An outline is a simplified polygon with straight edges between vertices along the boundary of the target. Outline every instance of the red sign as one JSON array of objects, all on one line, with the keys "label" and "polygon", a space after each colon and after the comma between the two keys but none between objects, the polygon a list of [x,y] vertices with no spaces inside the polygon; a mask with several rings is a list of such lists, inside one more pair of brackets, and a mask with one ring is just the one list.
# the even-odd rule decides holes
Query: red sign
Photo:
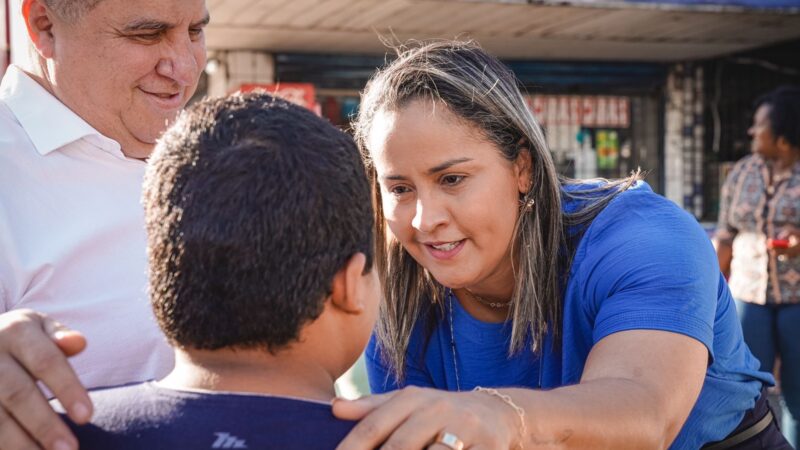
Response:
[{"label": "red sign", "polygon": [[529,106],[536,120],[540,122],[544,121],[546,116],[545,112],[546,108],[546,102],[542,96],[535,96],[533,97],[528,97],[529,101]]},{"label": "red sign", "polygon": [[551,95],[536,95],[525,98],[527,103],[537,121],[544,126],[579,126],[595,128],[599,127],[626,128],[630,127],[630,99],[622,96],[573,96]]},{"label": "red sign", "polygon": [[581,123],[583,126],[592,127],[596,125],[596,120],[597,116],[596,111],[596,97],[587,96],[581,98]]},{"label": "red sign", "polygon": [[275,84],[242,84],[239,89],[240,92],[248,92],[260,90],[284,99],[288,101],[304,107],[318,114],[319,115],[321,110],[320,105],[316,103],[315,88],[313,84],[307,83],[277,83]]},{"label": "red sign", "polygon": [[630,125],[630,102],[628,98],[624,97],[620,97],[619,104],[619,115],[620,127],[624,128],[628,128]]}]

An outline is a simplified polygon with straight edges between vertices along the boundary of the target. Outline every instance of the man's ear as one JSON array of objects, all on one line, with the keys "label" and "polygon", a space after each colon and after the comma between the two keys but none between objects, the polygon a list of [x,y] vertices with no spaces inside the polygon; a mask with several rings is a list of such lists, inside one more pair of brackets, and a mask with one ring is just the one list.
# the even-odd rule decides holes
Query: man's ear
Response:
[{"label": "man's ear", "polygon": [[22,12],[30,39],[38,54],[43,58],[48,59],[53,57],[55,53],[55,38],[52,32],[53,24],[51,15],[54,13],[45,5],[44,0],[23,0],[22,7]]},{"label": "man's ear", "polygon": [[348,314],[359,314],[365,310],[363,293],[361,291],[364,285],[362,278],[366,264],[366,256],[362,253],[357,253],[350,257],[343,267],[334,275],[332,286],[331,302],[334,307]]}]

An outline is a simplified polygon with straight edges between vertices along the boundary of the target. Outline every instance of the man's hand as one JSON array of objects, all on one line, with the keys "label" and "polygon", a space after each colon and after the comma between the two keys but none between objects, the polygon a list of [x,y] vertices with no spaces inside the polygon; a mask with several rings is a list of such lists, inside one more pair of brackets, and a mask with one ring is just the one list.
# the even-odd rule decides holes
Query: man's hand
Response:
[{"label": "man's hand", "polygon": [[30,449],[69,450],[78,449],[77,441],[68,428],[53,410],[35,382],[40,381],[48,388],[64,407],[71,419],[77,423],[85,423],[91,418],[92,406],[88,394],[66,359],[80,352],[86,347],[86,340],[80,333],[68,329],[45,315],[29,310],[18,310],[0,314],[0,450]]}]

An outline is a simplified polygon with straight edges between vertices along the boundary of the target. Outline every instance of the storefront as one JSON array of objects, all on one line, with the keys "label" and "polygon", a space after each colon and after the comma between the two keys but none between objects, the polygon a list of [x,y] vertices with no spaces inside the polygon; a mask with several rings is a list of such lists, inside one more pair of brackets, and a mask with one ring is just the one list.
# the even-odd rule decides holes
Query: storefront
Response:
[{"label": "storefront", "polygon": [[529,94],[529,105],[546,130],[549,145],[563,175],[579,177],[619,177],[641,167],[654,189],[674,201],[701,220],[715,217],[718,177],[709,173],[719,170],[720,151],[712,152],[709,147],[727,134],[727,124],[709,121],[714,93],[709,91],[715,71],[711,62],[742,51],[800,38],[800,0],[604,1],[480,1],[386,0],[366,8],[363,3],[344,0],[313,2],[302,0],[274,0],[267,2],[249,2],[247,7],[225,2],[211,3],[214,21],[209,29],[209,46],[226,69],[226,81],[209,80],[210,93],[229,92],[242,84],[255,83],[278,89],[281,84],[314,92],[314,108],[334,123],[346,128],[358,105],[358,94],[371,74],[393,52],[384,41],[400,44],[409,39],[472,38],[512,67]]},{"label": "storefront", "polygon": [[[548,142],[563,175],[579,177],[619,177],[641,167],[652,187],[703,220],[712,220],[716,215],[716,195],[725,165],[741,156],[746,145],[747,110],[755,95],[780,81],[762,64],[743,64],[744,60],[772,61],[743,52],[800,39],[800,0],[513,0],[383,0],[379,2],[358,2],[350,0],[208,0],[212,21],[207,30],[209,61],[197,95],[222,95],[243,88],[263,87],[295,99],[346,129],[358,106],[359,93],[374,70],[392,53],[385,41],[399,44],[411,39],[472,38],[509,65],[527,90],[529,105],[546,130]],[[18,8],[19,0],[0,1],[0,70],[6,66],[10,36],[12,61],[23,63],[26,56],[24,29],[21,19],[7,24],[7,8]]]},{"label": "storefront", "polygon": [[786,84],[800,85],[800,39],[705,61],[701,65],[704,70],[704,90],[705,106],[702,118],[706,132],[703,144],[704,166],[704,187],[703,196],[706,200],[703,217],[707,220],[717,220],[719,189],[725,176],[736,161],[750,153],[750,138],[748,133],[755,110],[754,103],[758,97],[778,86]]},{"label": "storefront", "polygon": [[[660,152],[662,88],[666,79],[667,67],[659,64],[552,62],[542,62],[511,60],[506,62],[515,73],[527,92],[528,105],[545,130],[549,146],[562,173],[567,176],[581,178],[605,177],[610,178],[624,176],[639,167],[648,172],[647,178],[656,190],[663,193],[663,177],[659,156]],[[347,128],[358,107],[359,93],[374,70],[385,62],[383,57],[340,55],[278,54],[274,56],[276,83],[305,84],[315,91],[320,113],[337,125]]]}]

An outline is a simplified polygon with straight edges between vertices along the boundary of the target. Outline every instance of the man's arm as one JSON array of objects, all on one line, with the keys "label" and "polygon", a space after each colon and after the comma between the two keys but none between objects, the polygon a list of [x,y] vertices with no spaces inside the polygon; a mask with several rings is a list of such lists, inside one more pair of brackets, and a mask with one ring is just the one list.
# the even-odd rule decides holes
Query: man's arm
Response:
[{"label": "man's arm", "polygon": [[76,354],[85,349],[86,341],[80,333],[68,329],[47,316],[30,310],[15,310],[0,314],[0,449],[7,450],[28,449],[69,450],[79,448],[76,439],[50,406],[35,382],[41,381],[64,406],[71,419],[77,423],[86,423],[92,415],[92,405],[87,393],[66,358]]}]

